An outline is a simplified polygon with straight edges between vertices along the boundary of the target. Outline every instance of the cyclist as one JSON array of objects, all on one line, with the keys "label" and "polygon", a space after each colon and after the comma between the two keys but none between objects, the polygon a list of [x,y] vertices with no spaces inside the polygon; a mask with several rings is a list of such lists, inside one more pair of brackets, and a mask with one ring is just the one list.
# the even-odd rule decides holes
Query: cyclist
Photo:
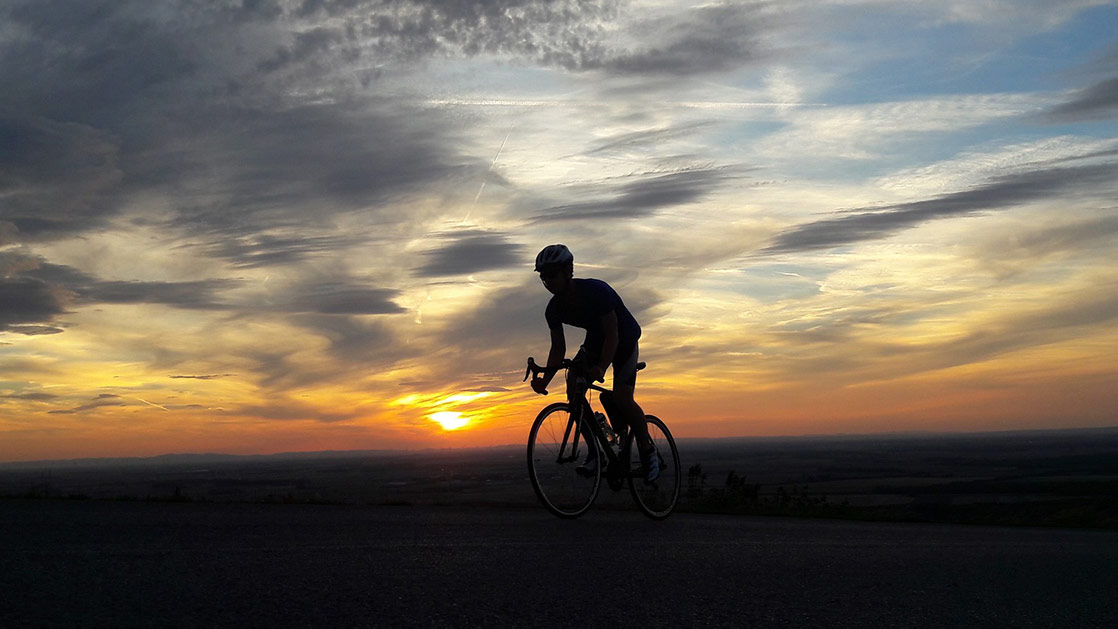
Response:
[{"label": "cyclist", "polygon": [[[537,254],[535,269],[547,289],[553,296],[546,307],[545,316],[551,335],[551,344],[547,364],[548,369],[556,369],[565,357],[566,345],[563,324],[586,329],[586,338],[580,351],[589,363],[589,377],[596,381],[602,379],[608,367],[613,364],[613,391],[618,413],[635,435],[648,482],[655,481],[659,475],[658,457],[652,455],[655,450],[648,434],[644,411],[634,399],[638,357],[638,341],[642,330],[613,288],[602,280],[573,278],[573,254],[562,243],[546,247]],[[537,393],[544,393],[556,371],[547,371],[542,378],[533,379],[532,386]],[[592,453],[579,469],[585,473],[593,473],[598,460]]]}]

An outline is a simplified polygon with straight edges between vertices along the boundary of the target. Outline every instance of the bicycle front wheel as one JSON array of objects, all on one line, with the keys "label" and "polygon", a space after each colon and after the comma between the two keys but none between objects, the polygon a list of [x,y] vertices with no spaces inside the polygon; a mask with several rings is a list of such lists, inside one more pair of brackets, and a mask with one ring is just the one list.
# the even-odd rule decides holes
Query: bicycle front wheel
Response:
[{"label": "bicycle front wheel", "polygon": [[[563,518],[574,518],[583,514],[593,503],[599,490],[601,475],[600,455],[596,444],[587,442],[585,435],[579,434],[576,418],[570,415],[568,403],[555,403],[544,408],[537,417],[530,431],[527,452],[529,475],[533,489],[543,505],[554,514]],[[593,471],[580,473],[578,469],[585,461]]]},{"label": "bicycle front wheel", "polygon": [[631,430],[628,439],[627,448],[630,455],[630,469],[639,471],[631,473],[629,480],[631,493],[640,510],[647,516],[655,520],[661,520],[669,516],[678,500],[681,482],[679,457],[674,439],[663,421],[653,415],[645,415],[649,435],[655,447],[655,455],[659,463],[659,476],[655,481],[649,482],[644,479],[645,471],[640,460],[639,447]]}]

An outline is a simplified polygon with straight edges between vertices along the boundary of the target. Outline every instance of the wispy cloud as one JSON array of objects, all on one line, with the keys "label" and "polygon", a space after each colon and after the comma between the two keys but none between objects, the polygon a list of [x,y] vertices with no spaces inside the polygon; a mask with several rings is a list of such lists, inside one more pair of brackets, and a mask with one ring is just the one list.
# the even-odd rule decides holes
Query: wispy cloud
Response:
[{"label": "wispy cloud", "polygon": [[644,173],[625,177],[617,181],[605,181],[589,187],[588,196],[601,196],[601,199],[549,208],[543,213],[532,217],[532,222],[539,223],[600,219],[637,218],[649,215],[664,208],[684,205],[697,202],[713,193],[721,183],[738,177],[741,173],[719,168],[697,168],[665,173]]},{"label": "wispy cloud", "polygon": [[1099,82],[1072,95],[1069,100],[1048,110],[1047,115],[1052,121],[1065,122],[1100,120],[1118,118],[1118,78],[1112,78],[1107,80]]},{"label": "wispy cloud", "polygon": [[862,208],[848,211],[837,217],[809,222],[780,233],[762,253],[779,253],[832,248],[886,237],[929,221],[1013,208],[1037,201],[1057,199],[1064,195],[1073,196],[1083,191],[1092,196],[1111,195],[1118,190],[1118,163],[1111,162],[1070,167],[1046,167],[994,178],[987,183],[968,190],[947,194],[931,199],[875,208]]}]

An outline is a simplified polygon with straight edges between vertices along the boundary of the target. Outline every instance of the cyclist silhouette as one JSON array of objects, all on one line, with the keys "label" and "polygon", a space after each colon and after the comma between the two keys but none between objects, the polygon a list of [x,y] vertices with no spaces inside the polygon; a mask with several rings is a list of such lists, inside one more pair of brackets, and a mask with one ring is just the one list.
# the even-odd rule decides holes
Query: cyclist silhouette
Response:
[{"label": "cyclist silhouette", "polygon": [[[616,403],[616,413],[610,412],[611,420],[615,414],[633,431],[639,447],[642,466],[647,470],[646,479],[651,482],[659,477],[658,457],[652,457],[653,445],[648,434],[644,411],[634,399],[638,358],[638,340],[641,335],[641,328],[613,288],[602,280],[573,278],[573,255],[564,244],[547,245],[536,257],[535,269],[547,289],[553,295],[546,308],[545,317],[550,330],[551,342],[547,363],[549,370],[558,367],[565,357],[566,343],[563,324],[586,329],[586,337],[578,356],[588,363],[588,376],[593,380],[602,380],[608,367],[613,364],[613,398]],[[532,388],[543,395],[555,372],[547,371],[542,378],[533,379]],[[581,468],[592,474],[599,457],[590,455]]]}]

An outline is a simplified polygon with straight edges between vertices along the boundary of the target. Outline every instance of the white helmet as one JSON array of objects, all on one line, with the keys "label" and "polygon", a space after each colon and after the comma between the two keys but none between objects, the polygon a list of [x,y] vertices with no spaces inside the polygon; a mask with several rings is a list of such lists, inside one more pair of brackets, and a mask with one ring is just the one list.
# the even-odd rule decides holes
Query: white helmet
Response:
[{"label": "white helmet", "polygon": [[549,266],[555,266],[565,264],[573,264],[573,255],[565,245],[561,244],[554,244],[546,247],[540,251],[536,258],[535,265],[535,271],[538,272]]}]

